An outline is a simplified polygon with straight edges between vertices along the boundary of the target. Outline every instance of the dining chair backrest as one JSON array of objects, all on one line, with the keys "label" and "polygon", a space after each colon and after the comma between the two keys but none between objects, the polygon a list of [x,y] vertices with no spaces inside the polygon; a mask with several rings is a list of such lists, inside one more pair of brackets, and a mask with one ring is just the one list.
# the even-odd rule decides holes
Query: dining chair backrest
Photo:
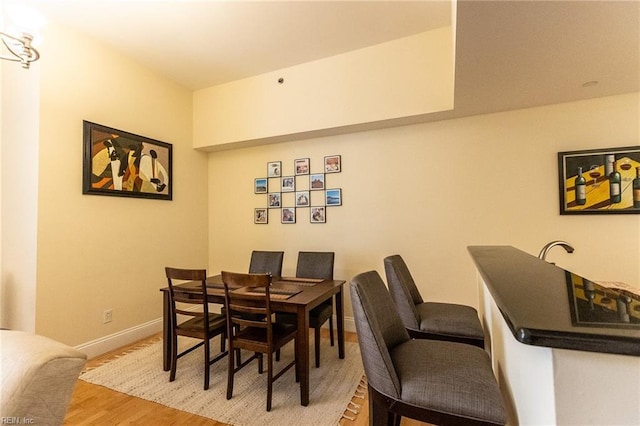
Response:
[{"label": "dining chair backrest", "polygon": [[252,251],[249,269],[249,273],[254,274],[270,274],[275,277],[280,277],[282,274],[282,268],[284,253],[283,251]]},{"label": "dining chair backrest", "polygon": [[333,279],[334,262],[335,254],[334,252],[314,252],[302,251],[298,253],[296,273],[296,277],[305,278],[312,278]]},{"label": "dining chair backrest", "polygon": [[[208,317],[208,304],[206,301],[206,278],[207,274],[205,269],[183,269],[166,267],[165,271],[168,282],[171,306],[171,316],[172,324],[177,324],[177,314],[192,317],[200,317],[204,318]],[[173,281],[195,281],[199,282],[199,292],[195,293],[191,292],[187,294],[175,290],[174,287],[177,283]],[[200,305],[201,309],[195,311],[193,305]],[[206,330],[208,325],[208,321],[203,321]]]},{"label": "dining chair backrest", "polygon": [[[295,347],[297,327],[291,324],[283,324],[273,321],[270,299],[270,286],[272,279],[271,274],[247,274],[222,271],[222,276],[225,292],[225,307],[227,322],[227,332],[229,340],[227,399],[231,399],[233,394],[234,380],[234,374],[254,360],[258,360],[258,373],[263,373],[263,355],[267,355],[267,393],[266,410],[270,412],[272,404],[273,382],[296,365],[297,355],[276,373],[273,364],[273,354],[291,341]],[[238,366],[234,361],[236,351],[242,349],[254,352],[251,357],[243,361],[238,358]],[[230,291],[239,287],[244,289],[240,290]]]},{"label": "dining chair backrest", "polygon": [[[171,349],[170,382],[175,381],[178,359],[199,347],[204,346],[204,390],[209,389],[210,365],[225,357],[227,353],[224,348],[226,323],[223,315],[209,312],[206,284],[206,278],[207,274],[205,269],[183,269],[166,267],[165,271],[169,286],[169,332]],[[221,352],[212,359],[210,357],[210,340],[221,334]],[[200,342],[190,344],[178,351],[178,336],[185,336],[200,340]],[[192,281],[196,285],[190,287],[188,293],[175,288],[177,282]],[[178,324],[178,314],[183,321]]]},{"label": "dining chair backrest", "polygon": [[406,327],[410,329],[419,329],[421,318],[416,306],[424,302],[412,276],[406,264],[400,255],[393,255],[384,258],[384,266],[390,293],[396,308]]},{"label": "dining chair backrest", "polygon": [[[225,290],[225,308],[227,312],[227,328],[228,336],[233,339],[235,330],[251,327],[266,330],[267,339],[261,347],[267,348],[272,346],[273,341],[272,330],[272,313],[270,303],[270,287],[272,279],[271,274],[247,274],[222,271],[222,279]],[[258,294],[245,294],[240,295],[230,290],[241,287],[250,287],[258,289]]]},{"label": "dining chair backrest", "polygon": [[369,384],[382,393],[399,399],[401,393],[401,385],[389,352],[398,345],[409,340],[409,335],[396,311],[389,293],[386,288],[382,279],[376,271],[369,271],[357,275],[350,281],[350,292],[357,335],[366,376]]}]

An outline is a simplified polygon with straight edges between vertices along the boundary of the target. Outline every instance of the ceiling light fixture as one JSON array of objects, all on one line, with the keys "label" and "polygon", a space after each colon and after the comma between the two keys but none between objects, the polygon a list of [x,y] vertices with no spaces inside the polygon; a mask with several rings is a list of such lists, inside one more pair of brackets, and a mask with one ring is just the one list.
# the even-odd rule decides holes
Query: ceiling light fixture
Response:
[{"label": "ceiling light fixture", "polygon": [[24,32],[21,37],[15,37],[0,31],[0,38],[3,44],[11,55],[0,53],[0,59],[2,59],[21,63],[22,68],[28,69],[31,63],[38,60],[40,56],[39,52],[34,48],[32,46],[33,36]]}]

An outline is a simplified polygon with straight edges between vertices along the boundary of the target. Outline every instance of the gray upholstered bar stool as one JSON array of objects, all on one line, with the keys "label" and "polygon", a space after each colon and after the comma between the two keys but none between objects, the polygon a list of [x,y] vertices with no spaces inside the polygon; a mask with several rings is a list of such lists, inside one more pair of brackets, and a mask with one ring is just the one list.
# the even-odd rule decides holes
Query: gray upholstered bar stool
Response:
[{"label": "gray upholstered bar stool", "polygon": [[350,292],[359,346],[368,383],[369,397],[369,425],[399,425],[402,416],[437,425],[504,425],[507,420],[501,393],[493,373],[489,356],[484,350],[470,345],[443,341],[420,339],[411,339],[379,274],[375,270],[356,275],[350,283]]},{"label": "gray upholstered bar stool", "polygon": [[384,266],[390,293],[399,314],[409,334],[412,338],[450,341],[468,344],[484,348],[484,332],[476,309],[470,306],[449,303],[425,302],[419,292],[411,274],[401,255],[393,255],[384,258]]}]

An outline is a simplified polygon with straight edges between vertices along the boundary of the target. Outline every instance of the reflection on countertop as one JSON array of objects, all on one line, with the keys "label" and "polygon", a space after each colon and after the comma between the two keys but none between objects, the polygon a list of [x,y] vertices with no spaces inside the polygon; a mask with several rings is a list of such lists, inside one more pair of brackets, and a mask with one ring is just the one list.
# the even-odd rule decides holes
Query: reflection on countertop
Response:
[{"label": "reflection on countertop", "polygon": [[574,326],[595,327],[609,327],[640,328],[640,295],[628,288],[618,288],[591,281],[569,271],[565,271],[572,322]]}]

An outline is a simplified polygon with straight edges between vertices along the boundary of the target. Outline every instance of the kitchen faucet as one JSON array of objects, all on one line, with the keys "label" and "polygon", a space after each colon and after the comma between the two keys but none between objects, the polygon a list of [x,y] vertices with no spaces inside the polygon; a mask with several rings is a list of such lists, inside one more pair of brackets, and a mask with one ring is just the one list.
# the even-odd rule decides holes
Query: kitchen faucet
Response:
[{"label": "kitchen faucet", "polygon": [[568,243],[564,241],[556,240],[557,241],[552,241],[548,243],[543,247],[538,256],[539,259],[546,260],[546,257],[550,249],[558,245],[564,248],[567,252],[568,253],[572,253],[574,252],[574,248]]}]

